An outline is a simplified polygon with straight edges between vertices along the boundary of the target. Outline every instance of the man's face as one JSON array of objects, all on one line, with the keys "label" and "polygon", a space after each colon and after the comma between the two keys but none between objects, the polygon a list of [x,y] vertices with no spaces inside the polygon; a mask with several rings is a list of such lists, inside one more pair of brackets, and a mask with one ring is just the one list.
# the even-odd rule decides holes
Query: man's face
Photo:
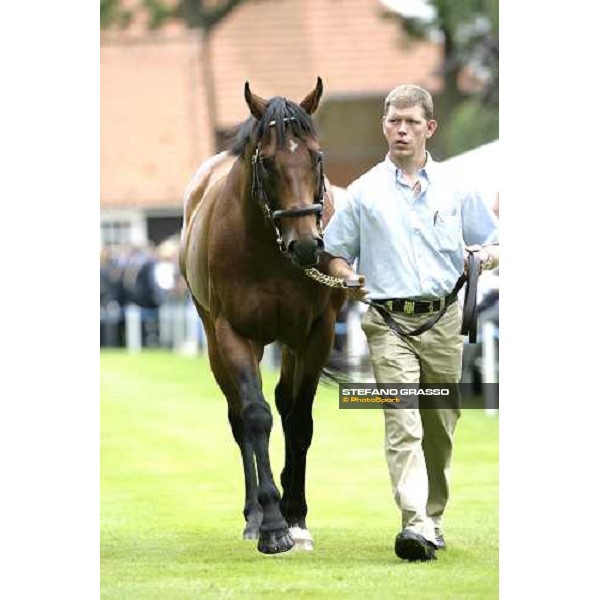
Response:
[{"label": "man's face", "polygon": [[383,132],[387,140],[391,157],[397,161],[404,161],[411,158],[420,158],[424,155],[426,142],[434,133],[437,126],[436,120],[426,120],[423,107],[417,106],[399,108],[391,105],[383,121]]}]

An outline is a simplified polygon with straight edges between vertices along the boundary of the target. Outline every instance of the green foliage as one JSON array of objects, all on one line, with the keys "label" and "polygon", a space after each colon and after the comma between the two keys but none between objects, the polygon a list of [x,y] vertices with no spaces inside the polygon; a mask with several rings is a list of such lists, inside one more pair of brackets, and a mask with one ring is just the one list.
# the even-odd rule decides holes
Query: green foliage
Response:
[{"label": "green foliage", "polygon": [[142,4],[147,12],[149,18],[148,23],[149,28],[153,30],[159,29],[161,27],[169,20],[174,18],[175,9],[172,5],[168,5],[159,0],[142,0]]},{"label": "green foliage", "polygon": [[113,27],[124,28],[128,26],[133,16],[132,11],[121,7],[121,0],[100,0],[100,25],[101,29],[105,29]]},{"label": "green foliage", "polygon": [[[436,114],[441,126],[432,145],[441,156],[448,157],[494,139],[498,137],[499,73],[499,0],[423,0],[435,11],[434,19],[426,20],[395,15],[409,39],[430,39],[434,33],[442,35],[444,50],[444,62],[443,66],[444,90],[435,98]],[[460,73],[465,69],[479,78],[481,84],[476,91],[467,91],[458,87]]]},{"label": "green foliage", "polygon": [[458,73],[464,68],[478,71],[485,82],[484,89],[479,95],[487,102],[498,103],[499,22],[498,9],[498,0],[462,0],[458,3],[454,0],[425,0],[433,10],[436,16],[429,22],[419,18],[399,17],[403,29],[409,36],[419,39],[431,36],[434,32],[441,33],[444,39],[445,57],[444,73],[447,79],[447,87],[455,85]]},{"label": "green foliage", "polygon": [[187,25],[190,28],[209,30],[234,10],[238,5],[242,4],[245,0],[223,0],[217,3],[204,0],[180,0],[177,7],[176,12],[177,17],[182,19]]},{"label": "green foliage", "polygon": [[[394,556],[393,541],[401,521],[391,493],[383,449],[383,418],[379,410],[339,410],[336,390],[319,386],[314,411],[314,437],[308,457],[307,494],[309,505],[308,524],[316,543],[313,553],[292,552],[272,558],[258,554],[255,542],[241,540],[244,485],[240,455],[229,428],[226,403],[213,378],[205,358],[188,358],[165,352],[144,352],[133,357],[123,352],[101,352],[101,595],[104,600],[125,598],[170,600],[223,598],[242,599],[308,598],[334,600],[362,600],[366,598],[485,599],[498,598],[498,420],[473,409],[464,410],[455,435],[452,494],[446,517],[447,550],[439,553],[439,560],[431,564],[404,564]],[[271,441],[272,468],[278,484],[283,461],[283,437],[272,394],[278,375],[268,370],[263,373],[264,390],[274,413]]]},{"label": "green foliage", "polygon": [[458,105],[439,132],[444,148],[451,149],[451,155],[455,155],[495,140],[499,138],[499,115],[495,107],[484,104],[477,100],[466,100]]},{"label": "green foliage", "polygon": [[213,2],[209,0],[180,0],[175,3],[162,0],[138,0],[138,5],[134,11],[123,8],[121,0],[101,0],[101,28],[118,27],[122,28],[128,26],[135,11],[143,11],[148,18],[148,27],[153,30],[159,29],[170,20],[180,20],[185,23],[188,28],[208,31],[235,9],[246,0],[222,0],[218,2]]}]

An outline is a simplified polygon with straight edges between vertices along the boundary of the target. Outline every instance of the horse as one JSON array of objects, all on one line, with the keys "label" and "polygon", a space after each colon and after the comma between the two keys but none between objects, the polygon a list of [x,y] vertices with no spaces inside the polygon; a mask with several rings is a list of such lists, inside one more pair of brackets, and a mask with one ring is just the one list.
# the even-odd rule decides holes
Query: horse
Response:
[{"label": "horse", "polygon": [[[241,453],[245,482],[243,539],[258,540],[257,550],[265,554],[283,553],[295,547],[312,551],[314,542],[306,524],[307,506],[305,494],[306,457],[313,435],[312,407],[322,367],[326,361],[334,339],[336,315],[346,299],[346,290],[329,288],[308,277],[305,271],[316,266],[323,252],[322,228],[333,211],[323,167],[323,155],[312,118],[324,91],[320,77],[315,87],[299,104],[279,96],[267,100],[251,92],[247,81],[243,93],[251,115],[239,128],[230,149],[204,162],[184,193],[184,221],[180,249],[180,268],[206,331],[210,368],[227,401],[229,425]],[[274,417],[263,393],[260,365],[265,345],[276,341],[282,344],[281,369],[274,400],[281,419],[285,441],[285,462],[281,477],[282,495],[275,484],[270,464],[269,439]]]}]

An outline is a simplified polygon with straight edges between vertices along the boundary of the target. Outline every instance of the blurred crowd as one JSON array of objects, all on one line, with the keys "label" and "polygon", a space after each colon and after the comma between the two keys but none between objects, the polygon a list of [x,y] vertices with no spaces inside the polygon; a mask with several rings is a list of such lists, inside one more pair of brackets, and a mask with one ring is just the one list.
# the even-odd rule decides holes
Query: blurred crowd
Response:
[{"label": "blurred crowd", "polygon": [[[178,237],[174,236],[157,245],[135,245],[102,247],[100,257],[100,328],[101,346],[125,347],[125,329],[126,307],[131,306],[138,307],[141,311],[143,326],[147,329],[158,329],[158,309],[168,303],[184,303],[188,300],[185,283],[180,275],[178,265]],[[158,331],[153,334],[145,332],[150,339],[148,345],[153,345],[152,338],[158,338]]]}]

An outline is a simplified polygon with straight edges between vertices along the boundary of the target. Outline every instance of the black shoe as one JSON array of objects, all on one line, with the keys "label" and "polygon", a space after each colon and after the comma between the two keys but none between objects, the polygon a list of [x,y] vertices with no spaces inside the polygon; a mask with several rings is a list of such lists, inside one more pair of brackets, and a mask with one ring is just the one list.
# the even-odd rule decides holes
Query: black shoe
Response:
[{"label": "black shoe", "polygon": [[443,534],[439,533],[436,533],[436,540],[437,549],[440,550],[444,550],[446,549],[446,545],[445,540]]},{"label": "black shoe", "polygon": [[425,561],[436,560],[436,545],[426,539],[421,535],[406,529],[397,535],[395,543],[395,552],[398,557],[412,562],[417,561]]}]

